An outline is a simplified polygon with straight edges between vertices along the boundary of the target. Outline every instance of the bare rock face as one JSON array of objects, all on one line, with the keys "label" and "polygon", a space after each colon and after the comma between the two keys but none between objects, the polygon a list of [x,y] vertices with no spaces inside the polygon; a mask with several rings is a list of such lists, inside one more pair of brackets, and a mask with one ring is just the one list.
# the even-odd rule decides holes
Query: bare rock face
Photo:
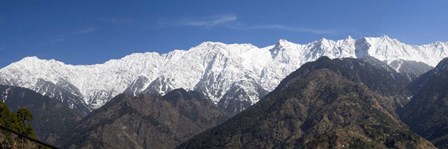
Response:
[{"label": "bare rock face", "polygon": [[211,101],[200,94],[196,92],[188,92],[182,89],[177,89],[167,93],[165,96],[149,94],[140,95],[136,97],[124,94],[117,96],[105,105],[88,116],[81,121],[72,132],[68,133],[66,138],[61,139],[61,148],[161,148],[173,148],[190,137],[222,122],[228,118],[225,113],[220,111]]},{"label": "bare rock face", "polygon": [[[181,144],[178,148],[341,148],[345,147],[354,148],[435,148],[432,144],[408,129],[400,120],[393,110],[402,102],[391,100],[390,96],[398,95],[384,89],[399,89],[394,86],[387,86],[384,81],[372,80],[381,78],[383,70],[361,61],[353,59],[333,60],[322,58],[314,62],[306,64],[283,80],[277,88],[262,99],[258,103],[230,119],[224,123],[206,131]],[[369,71],[374,72],[375,76],[367,76]],[[395,79],[388,80],[397,83]]]}]

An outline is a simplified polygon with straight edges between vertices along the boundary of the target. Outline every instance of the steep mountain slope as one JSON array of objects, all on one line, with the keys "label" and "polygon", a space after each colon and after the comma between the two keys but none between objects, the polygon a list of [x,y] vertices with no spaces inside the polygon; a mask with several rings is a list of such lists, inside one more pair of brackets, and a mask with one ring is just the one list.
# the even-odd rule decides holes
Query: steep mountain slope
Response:
[{"label": "steep mountain slope", "polygon": [[[237,114],[253,104],[253,101],[250,101],[251,97],[262,97],[268,93],[268,92],[259,85],[252,81],[253,82],[246,81],[242,81],[240,82],[235,83],[237,84],[230,85],[232,86],[226,93],[222,98],[217,105],[227,113],[231,115],[233,115]],[[255,87],[252,89],[245,89],[248,87]]]},{"label": "steep mountain slope", "polygon": [[293,77],[301,76],[305,76],[309,73],[315,70],[324,69],[328,69],[332,71],[340,73],[344,77],[352,81],[361,83],[368,87],[372,91],[383,96],[381,103],[390,110],[391,114],[395,112],[393,110],[402,106],[409,101],[407,98],[410,94],[406,89],[406,87],[410,82],[406,77],[396,72],[391,68],[383,63],[379,63],[375,65],[365,59],[355,59],[351,58],[337,59],[332,60],[327,57],[322,57],[314,62],[309,63],[305,64],[291,75],[287,76],[284,80],[289,80]]},{"label": "steep mountain slope", "polygon": [[401,115],[404,122],[414,131],[432,142],[439,148],[448,148],[448,74],[448,57],[439,63],[436,68],[421,76],[412,83],[410,87],[414,94],[414,95],[410,102],[405,106]]},{"label": "steep mountain slope", "polygon": [[434,68],[435,67],[433,67],[421,62],[412,61],[398,60],[394,60],[396,61],[392,61],[389,65],[393,68],[398,72],[406,76],[409,80],[413,81],[414,80],[418,77]]},{"label": "steep mountain slope", "polygon": [[45,142],[52,143],[62,135],[73,128],[78,121],[80,121],[83,116],[83,112],[68,108],[58,101],[25,88],[6,86],[0,85],[0,99],[3,99],[3,102],[11,108],[11,110],[16,111],[20,108],[26,107],[32,112],[33,116],[33,120],[32,124],[37,134],[39,139]]},{"label": "steep mountain slope", "polygon": [[80,122],[72,132],[70,132],[59,141],[61,148],[164,148],[172,148],[194,135],[206,129],[217,125],[227,119],[226,114],[220,111],[210,100],[197,92],[188,92],[182,89],[177,89],[167,93],[164,97],[157,95],[145,94],[135,97],[124,94],[121,94],[114,98],[104,106],[94,111]]},{"label": "steep mountain slope", "polygon": [[[377,83],[372,84],[363,79],[366,73],[372,76],[379,75],[385,71],[357,59],[332,60],[325,58],[320,58],[315,62],[307,63],[284,79],[274,91],[270,93],[256,104],[222,124],[206,131],[181,144],[178,148],[346,148],[435,148],[429,142],[408,130],[395,114],[389,108],[386,96],[389,92],[381,90],[383,88],[395,88],[391,86],[382,86],[388,83],[381,80],[383,76],[369,78]],[[382,72],[374,74],[370,72]]]},{"label": "steep mountain slope", "polygon": [[[334,41],[325,39],[305,44],[297,44],[282,40],[274,45],[261,48],[248,44],[227,44],[216,42],[205,42],[188,50],[175,50],[167,54],[149,53],[142,53],[132,54],[120,59],[107,61],[103,64],[91,65],[69,65],[53,60],[43,60],[36,57],[27,57],[4,68],[0,69],[0,84],[24,87],[34,90],[44,95],[55,97],[70,107],[82,109],[86,108],[93,109],[99,108],[114,96],[126,91],[135,95],[145,92],[164,94],[168,91],[178,88],[183,88],[200,92],[208,96],[216,104],[225,99],[220,106],[227,111],[240,111],[255,103],[263,96],[266,91],[272,91],[282,79],[305,63],[315,60],[322,56],[327,56],[331,58],[339,58],[346,57],[361,58],[370,56],[384,62],[400,71],[399,61],[421,62],[433,67],[444,57],[448,56],[448,43],[438,42],[421,46],[407,45],[384,35],[383,37],[367,37],[356,40],[350,37],[346,39]],[[234,98],[241,101],[228,101],[229,97],[245,97],[243,98]]]},{"label": "steep mountain slope", "polygon": [[409,61],[403,60],[395,60],[391,62],[388,64],[375,58],[370,56],[367,56],[360,59],[371,64],[375,66],[382,67],[387,70],[392,72],[394,70],[399,73],[406,77],[411,82],[415,80],[416,78],[434,68],[422,62]]}]

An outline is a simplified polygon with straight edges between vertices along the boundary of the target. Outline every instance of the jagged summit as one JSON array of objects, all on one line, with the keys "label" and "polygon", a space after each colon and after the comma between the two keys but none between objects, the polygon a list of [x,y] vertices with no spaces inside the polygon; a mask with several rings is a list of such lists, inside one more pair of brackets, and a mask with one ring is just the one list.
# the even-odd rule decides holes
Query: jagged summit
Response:
[{"label": "jagged summit", "polygon": [[280,47],[287,47],[293,45],[298,45],[285,39],[279,39],[277,43],[276,42],[275,46]]},{"label": "jagged summit", "polygon": [[345,40],[354,40],[354,38],[350,35],[349,34]]},{"label": "jagged summit", "polygon": [[[102,64],[88,65],[70,65],[54,60],[45,60],[34,57],[28,57],[0,69],[0,84],[18,86],[31,89],[45,95],[55,96],[62,92],[68,92],[78,99],[85,99],[81,101],[92,109],[100,107],[113,97],[123,92],[138,94],[144,92],[155,92],[162,95],[171,90],[178,88],[197,91],[207,96],[216,104],[225,96],[230,97],[238,96],[226,93],[231,89],[234,94],[244,94],[245,100],[255,104],[263,94],[259,91],[272,91],[284,77],[307,62],[313,61],[323,56],[331,58],[341,58],[345,57],[358,58],[369,56],[384,61],[390,65],[395,61],[400,60],[422,62],[433,67],[442,59],[448,56],[448,43],[438,43],[419,46],[405,44],[387,36],[379,37],[366,37],[359,39],[354,39],[349,35],[346,39],[338,40],[332,40],[324,39],[305,44],[296,44],[281,38],[276,44],[260,48],[251,44],[227,44],[219,42],[204,42],[187,50],[176,50],[163,54],[154,52],[138,53],[131,54],[120,59],[110,60]],[[53,93],[56,89],[59,93]],[[48,88],[42,89],[43,85]]]}]

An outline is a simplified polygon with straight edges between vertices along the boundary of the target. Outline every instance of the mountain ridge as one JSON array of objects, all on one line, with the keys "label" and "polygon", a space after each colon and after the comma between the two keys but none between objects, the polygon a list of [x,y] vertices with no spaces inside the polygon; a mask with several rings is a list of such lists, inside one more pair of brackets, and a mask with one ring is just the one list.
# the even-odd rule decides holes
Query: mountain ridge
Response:
[{"label": "mountain ridge", "polygon": [[[135,53],[126,56],[120,59],[112,59],[102,64],[86,65],[72,65],[54,60],[42,60],[36,57],[27,57],[0,69],[0,84],[24,87],[38,91],[36,83],[40,79],[55,84],[67,84],[76,87],[80,94],[75,91],[68,89],[67,91],[73,93],[78,98],[68,99],[61,97],[60,101],[69,101],[68,106],[78,106],[82,108],[86,106],[90,109],[99,108],[113,97],[125,91],[136,95],[145,92],[155,92],[163,95],[168,91],[178,88],[198,91],[209,97],[216,105],[231,88],[235,88],[234,84],[240,81],[246,81],[254,85],[241,88],[245,91],[240,93],[252,93],[248,95],[242,95],[248,97],[251,104],[256,103],[263,94],[256,91],[258,85],[267,91],[272,91],[285,76],[298,68],[306,62],[313,61],[322,56],[327,56],[331,58],[341,58],[346,57],[361,58],[367,56],[371,56],[385,62],[390,65],[393,61],[400,60],[423,62],[432,67],[441,59],[448,56],[448,43],[438,42],[418,46],[405,44],[386,36],[382,37],[366,37],[359,39],[354,39],[350,37],[340,40],[332,40],[324,39],[305,44],[296,44],[283,39],[279,40],[277,44],[260,48],[251,44],[226,44],[219,42],[204,42],[187,50],[175,50],[169,53],[161,54],[155,52]],[[41,94],[54,96],[57,94],[41,92]],[[75,101],[83,98],[83,101]]]}]

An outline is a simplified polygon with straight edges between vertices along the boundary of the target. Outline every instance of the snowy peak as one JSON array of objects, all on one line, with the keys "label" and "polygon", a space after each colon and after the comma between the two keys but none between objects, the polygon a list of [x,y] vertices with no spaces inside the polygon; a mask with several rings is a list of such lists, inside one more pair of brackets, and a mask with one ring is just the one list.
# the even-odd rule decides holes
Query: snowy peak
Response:
[{"label": "snowy peak", "polygon": [[32,66],[44,68],[51,66],[57,67],[59,66],[68,65],[60,61],[58,61],[54,59],[46,60],[48,59],[42,59],[36,56],[28,56],[30,57],[25,57],[22,59],[18,61],[11,64],[9,65],[23,65]]},{"label": "snowy peak", "polygon": [[41,59],[36,56],[27,56],[29,57],[25,57],[17,62],[18,63],[27,63],[34,62],[45,61],[49,61],[51,60],[47,60]]},{"label": "snowy peak", "polygon": [[325,38],[321,38],[323,39],[319,40],[319,42],[318,42],[321,47],[330,47],[334,45],[335,43],[335,41],[329,40]]},{"label": "snowy peak", "polygon": [[208,41],[204,41],[206,42],[203,42],[197,46],[192,48],[202,48],[200,47],[204,48],[205,46],[205,48],[212,47],[218,45],[226,45],[224,43],[218,42]]},{"label": "snowy peak", "polygon": [[[408,45],[387,36],[377,37],[366,37],[359,39],[354,39],[349,35],[346,39],[336,40],[323,39],[305,44],[298,44],[282,39],[272,46],[260,48],[250,44],[227,44],[219,42],[204,42],[187,50],[174,50],[168,53],[160,54],[155,52],[137,53],[131,54],[120,59],[112,59],[102,64],[88,65],[68,65],[55,60],[46,60],[35,57],[27,57],[4,68],[0,69],[0,84],[18,86],[35,90],[44,95],[59,96],[61,101],[71,101],[68,103],[87,104],[91,110],[100,107],[113,97],[124,92],[135,95],[145,92],[154,92],[162,94],[177,88],[183,88],[187,90],[195,90],[206,95],[216,104],[225,97],[227,103],[238,103],[234,105],[238,107],[241,103],[229,101],[230,97],[243,97],[239,99],[253,103],[257,102],[260,96],[265,95],[260,91],[272,91],[283,78],[307,62],[314,61],[323,56],[331,58],[362,58],[368,56],[384,61],[390,65],[395,65],[394,61],[409,61],[422,62],[434,67],[439,61],[448,56],[448,43],[440,42],[419,46],[413,45]],[[57,95],[64,92],[73,93],[68,100],[66,96]],[[40,82],[45,82],[50,85],[44,91]],[[240,81],[247,81],[252,83],[246,83],[242,86]],[[75,99],[85,99],[81,102],[76,102]]]},{"label": "snowy peak", "polygon": [[57,61],[53,59],[49,60],[41,59],[35,56],[29,56],[31,57],[26,57],[22,59],[17,62],[15,62],[9,65],[16,66],[29,65],[27,66],[33,65],[39,67],[41,67],[43,64],[43,67],[46,67],[52,65],[64,65],[64,63]]},{"label": "snowy peak", "polygon": [[386,35],[382,35],[384,36],[376,37],[363,37],[362,39],[366,40],[367,42],[377,44],[387,42],[392,42],[396,41],[399,42],[399,41],[390,37]]},{"label": "snowy peak", "polygon": [[280,39],[275,45],[275,47],[281,48],[282,47],[287,47],[296,46],[297,44],[291,42],[285,39]]},{"label": "snowy peak", "polygon": [[25,57],[17,62],[19,63],[34,62],[39,61],[43,61],[36,56],[28,56],[30,57]]},{"label": "snowy peak", "polygon": [[408,45],[403,43],[396,39],[391,38],[388,36],[383,36],[381,37],[365,37],[357,40],[356,47],[357,51],[356,53],[357,57],[371,56],[383,61],[390,63],[396,60],[401,60],[421,62],[425,63],[433,67],[442,59],[448,56],[448,48],[442,46],[447,43],[441,43],[439,44],[435,43],[424,45],[419,46],[415,45]]},{"label": "snowy peak", "polygon": [[347,38],[345,38],[346,41],[350,40],[354,40],[351,35],[348,35]]}]

